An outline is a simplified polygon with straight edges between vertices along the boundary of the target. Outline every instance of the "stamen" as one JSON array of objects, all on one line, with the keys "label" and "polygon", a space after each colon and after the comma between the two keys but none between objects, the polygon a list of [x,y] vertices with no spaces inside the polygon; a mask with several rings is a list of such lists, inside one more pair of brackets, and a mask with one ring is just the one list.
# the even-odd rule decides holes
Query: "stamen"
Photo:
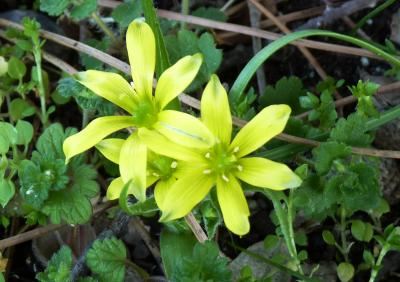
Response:
[{"label": "stamen", "polygon": [[243,167],[241,165],[237,165],[237,169],[240,171],[243,171]]},{"label": "stamen", "polygon": [[229,178],[224,174],[222,174],[222,179],[227,182],[229,182]]},{"label": "stamen", "polygon": [[132,81],[131,80],[130,84],[133,89],[134,87],[134,82]]},{"label": "stamen", "polygon": [[212,171],[209,169],[207,169],[202,172],[205,174],[211,174]]},{"label": "stamen", "polygon": [[160,175],[158,173],[154,172],[151,174],[156,177],[160,177]]},{"label": "stamen", "polygon": [[209,153],[211,152],[207,152],[205,155],[205,158],[210,159],[211,154]]},{"label": "stamen", "polygon": [[235,153],[237,153],[239,150],[239,146],[236,146],[233,151]]},{"label": "stamen", "polygon": [[171,168],[175,169],[178,165],[179,164],[175,161],[173,161],[170,166]]}]

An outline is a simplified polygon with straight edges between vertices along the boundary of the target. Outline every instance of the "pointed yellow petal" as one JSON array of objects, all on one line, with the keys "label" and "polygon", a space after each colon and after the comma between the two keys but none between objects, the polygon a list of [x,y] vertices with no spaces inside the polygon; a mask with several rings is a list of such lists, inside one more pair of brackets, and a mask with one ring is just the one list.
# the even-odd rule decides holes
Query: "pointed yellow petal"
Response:
[{"label": "pointed yellow petal", "polygon": [[144,201],[146,198],[146,178],[147,156],[147,149],[145,144],[138,137],[137,133],[132,133],[124,143],[121,149],[119,163],[121,177],[125,183],[131,182],[129,190],[139,201]]},{"label": "pointed yellow petal", "polygon": [[202,55],[199,53],[192,56],[186,56],[181,59],[172,66],[163,72],[158,81],[155,94],[155,98],[159,106],[159,109],[163,109],[167,104],[185,90],[190,84],[193,80],[197,74],[199,70],[202,63]]},{"label": "pointed yellow petal", "polygon": [[109,138],[101,141],[96,145],[95,146],[107,159],[117,164],[119,163],[119,159],[121,148],[123,144],[125,141],[124,139],[116,138]]},{"label": "pointed yellow petal", "polygon": [[229,144],[231,140],[232,124],[232,119],[230,111],[229,103],[226,91],[221,84],[219,79],[216,75],[212,75],[211,78],[204,91],[201,100],[201,118],[203,122],[209,129],[222,143]]},{"label": "pointed yellow petal", "polygon": [[194,171],[179,179],[168,190],[162,204],[162,210],[163,214],[159,221],[168,221],[182,217],[188,214],[208,193],[214,184],[214,179],[208,175],[205,174],[201,171]]},{"label": "pointed yellow petal", "polygon": [[133,112],[135,104],[135,93],[133,89],[129,83],[119,74],[100,71],[94,70],[90,70],[83,72],[79,72],[76,76],[77,80],[82,84],[91,90],[96,94],[104,98],[125,110],[129,113]]},{"label": "pointed yellow petal", "polygon": [[154,130],[149,130],[145,128],[140,128],[138,131],[140,139],[147,145],[149,149],[158,154],[166,156],[174,159],[181,160],[191,161],[201,159],[201,155],[196,149],[192,148],[187,148],[177,144],[171,141],[156,131]]},{"label": "pointed yellow petal", "polygon": [[158,207],[162,210],[164,209],[165,198],[167,193],[173,184],[177,181],[175,178],[176,177],[171,177],[167,180],[161,180],[156,184],[154,192],[154,196]]},{"label": "pointed yellow petal", "polygon": [[63,150],[66,157],[66,162],[68,162],[70,158],[87,150],[92,147],[98,143],[107,136],[114,132],[124,128],[134,126],[134,124],[131,117],[127,116],[106,116],[95,119],[91,122],[81,131],[69,137],[64,141],[63,146]]},{"label": "pointed yellow petal", "polygon": [[110,184],[107,190],[106,196],[108,200],[113,200],[118,199],[122,190],[124,186],[124,183],[121,177],[117,177],[119,178],[115,178]]},{"label": "pointed yellow petal", "polygon": [[180,112],[170,110],[166,110],[159,113],[158,118],[158,122],[154,126],[155,129],[172,141],[183,146],[195,148],[207,148],[211,147],[214,143],[214,137],[205,125],[198,119],[188,114]]},{"label": "pointed yellow petal", "polygon": [[256,158],[243,158],[239,160],[238,164],[242,166],[241,172],[239,170],[234,174],[242,180],[252,185],[264,188],[267,188],[275,190],[281,190],[289,188],[293,188],[297,187],[301,185],[302,181],[289,167],[284,164],[272,161],[267,159],[254,157]]},{"label": "pointed yellow petal", "polygon": [[232,142],[230,146],[232,150],[238,150],[236,155],[239,157],[249,154],[257,149],[272,138],[282,132],[290,115],[291,110],[289,106],[285,105],[273,105],[265,108],[259,113],[247,124],[240,130]]},{"label": "pointed yellow petal", "polygon": [[246,199],[239,183],[234,176],[228,176],[228,181],[218,178],[217,183],[217,192],[218,200],[223,216],[225,224],[229,230],[238,235],[243,235],[248,233],[250,229],[250,226],[248,218],[250,214]]},{"label": "pointed yellow petal", "polygon": [[156,54],[155,47],[155,39],[152,30],[148,24],[141,20],[135,20],[129,25],[126,36],[126,40],[129,60],[132,69],[131,71],[135,90],[140,97],[144,95],[151,99],[152,95],[152,87],[155,65]]}]

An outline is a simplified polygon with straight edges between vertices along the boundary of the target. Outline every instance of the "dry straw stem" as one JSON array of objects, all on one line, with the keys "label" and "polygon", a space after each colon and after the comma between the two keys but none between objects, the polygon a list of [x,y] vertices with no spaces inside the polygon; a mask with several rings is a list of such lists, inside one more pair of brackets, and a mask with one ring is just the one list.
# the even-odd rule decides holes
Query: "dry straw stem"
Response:
[{"label": "dry straw stem", "polygon": [[[66,37],[46,31],[41,31],[41,35],[48,39],[89,55],[129,75],[131,74],[129,64],[124,62],[101,51],[87,45]],[[352,147],[352,152],[356,154],[379,157],[400,159],[400,151],[382,150]],[[283,133],[281,133],[274,138],[291,143],[300,144],[315,147],[319,146],[320,142]],[[182,102],[196,109],[200,110],[200,101],[183,93],[179,97]],[[390,92],[396,89],[400,88],[400,82],[389,84],[379,88],[378,93]],[[7,24],[19,29],[23,29],[21,25],[6,20],[0,19],[0,26],[7,26]],[[233,116],[233,123],[242,128],[247,122],[247,121],[234,117]],[[56,67],[64,66],[68,63],[58,64],[59,60],[57,60]],[[343,99],[349,100],[355,99],[351,96]],[[71,71],[72,66],[67,69]],[[54,57],[50,58],[54,61]]]},{"label": "dry straw stem", "polygon": [[[280,30],[286,34],[290,34],[291,30],[283,23],[276,17],[265,7],[257,1],[255,0],[247,0],[250,2],[263,14],[273,22]],[[324,81],[327,77],[327,74],[318,61],[311,53],[307,48],[301,46],[297,46],[300,51],[309,62],[315,69],[319,75]]]},{"label": "dry straw stem", "polygon": [[[67,224],[59,224],[57,225],[51,224],[44,227],[37,228],[20,234],[18,234],[2,240],[0,240],[0,250],[4,251],[4,249],[18,244],[38,238],[52,231],[55,231],[68,226]],[[106,210],[116,204],[116,201],[111,201],[106,203],[95,206],[93,214],[98,214]]]},{"label": "dry straw stem", "polygon": [[[187,15],[183,15],[175,12],[158,9],[158,16],[162,18],[184,22],[214,29],[228,31],[262,38],[270,40],[276,40],[283,36],[279,34],[259,29],[236,24],[220,22],[199,17]],[[328,43],[312,40],[303,39],[289,43],[296,46],[302,46],[314,49],[352,55],[367,57],[382,60],[384,59],[381,58],[369,51],[360,48],[344,46],[343,45]],[[98,3],[101,7],[114,8],[121,4],[120,2],[109,0],[99,0]],[[0,26],[2,24],[0,19]]]}]

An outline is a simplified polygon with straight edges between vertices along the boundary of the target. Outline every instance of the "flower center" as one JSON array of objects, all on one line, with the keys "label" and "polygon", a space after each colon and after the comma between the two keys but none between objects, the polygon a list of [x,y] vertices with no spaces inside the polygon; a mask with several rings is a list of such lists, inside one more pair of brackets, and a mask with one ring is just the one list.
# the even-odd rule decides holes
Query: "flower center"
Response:
[{"label": "flower center", "polygon": [[133,121],[134,121],[137,126],[138,127],[142,127],[151,128],[153,124],[157,121],[157,115],[158,113],[152,101],[139,101],[134,110],[132,114]]},{"label": "flower center", "polygon": [[206,152],[204,156],[209,166],[202,172],[205,174],[211,174],[221,178],[228,183],[229,180],[228,175],[233,173],[243,168],[238,164],[238,158],[235,154],[238,152],[239,148],[232,150],[228,150],[227,146],[220,143],[217,143],[210,151]]},{"label": "flower center", "polygon": [[151,160],[148,165],[149,173],[156,177],[158,177],[163,180],[168,180],[172,175],[175,171],[177,169],[178,165],[177,161],[174,160],[168,157],[158,155],[158,156]]}]

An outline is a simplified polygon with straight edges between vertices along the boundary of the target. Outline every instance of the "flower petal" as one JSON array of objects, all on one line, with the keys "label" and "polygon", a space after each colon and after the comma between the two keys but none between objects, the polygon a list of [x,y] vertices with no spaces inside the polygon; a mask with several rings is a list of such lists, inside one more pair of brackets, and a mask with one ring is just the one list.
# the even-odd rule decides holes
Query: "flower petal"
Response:
[{"label": "flower petal", "polygon": [[146,179],[147,157],[147,148],[145,144],[141,141],[137,133],[132,133],[127,139],[122,146],[120,154],[119,165],[121,177],[126,184],[131,180],[130,191],[139,201],[144,201],[146,198]]},{"label": "flower petal", "polygon": [[238,164],[242,166],[242,170],[235,173],[236,176],[242,180],[252,185],[264,188],[267,188],[275,190],[281,190],[289,188],[293,188],[297,187],[301,185],[302,181],[287,165],[262,158],[254,157],[256,158],[243,158],[239,160]]},{"label": "flower petal", "polygon": [[110,184],[107,190],[106,196],[108,200],[113,200],[118,199],[122,190],[124,186],[124,183],[121,177],[117,177],[119,178],[115,178]]},{"label": "flower petal", "polygon": [[140,128],[138,131],[139,136],[143,142],[147,145],[149,149],[158,154],[166,156],[174,159],[190,161],[197,160],[200,158],[200,153],[197,152],[197,150],[191,148],[187,148],[177,144],[171,141],[156,131],[154,130],[149,130],[145,128]]},{"label": "flower petal", "polygon": [[135,90],[140,97],[144,95],[151,99],[152,95],[152,87],[155,65],[156,54],[155,45],[155,39],[152,30],[148,24],[141,20],[134,20],[129,26],[127,31],[126,38],[127,48],[129,60],[131,67],[132,76]]},{"label": "flower petal", "polygon": [[195,148],[208,148],[212,146],[214,142],[214,137],[205,125],[197,118],[185,113],[170,110],[166,110],[159,113],[158,118],[158,122],[154,126],[155,129],[172,141],[183,146]]},{"label": "flower petal", "polygon": [[250,154],[272,138],[282,132],[290,115],[291,110],[289,106],[285,105],[273,105],[265,108],[240,130],[232,142],[230,146],[232,150],[236,150],[239,148],[236,155],[240,157]]},{"label": "flower petal", "polygon": [[203,122],[209,129],[222,143],[229,144],[231,140],[232,126],[232,119],[227,94],[219,79],[216,75],[212,75],[211,78],[204,91],[201,100],[201,118]]},{"label": "flower petal", "polygon": [[208,193],[214,184],[214,179],[208,175],[205,174],[200,171],[194,171],[179,179],[175,184],[170,187],[165,196],[162,206],[162,210],[163,214],[159,221],[169,221],[175,219],[180,218],[188,214]]},{"label": "flower petal", "polygon": [[190,84],[196,76],[199,70],[202,63],[202,55],[198,53],[192,56],[186,56],[181,59],[172,66],[163,72],[158,81],[155,94],[155,98],[159,106],[160,110],[164,108],[167,104],[185,90]]},{"label": "flower petal", "polygon": [[162,180],[158,181],[155,187],[154,194],[155,200],[157,204],[157,205],[162,211],[164,208],[164,206],[166,195],[169,190],[173,184],[177,181],[175,177],[171,177],[167,180]]},{"label": "flower petal", "polygon": [[125,141],[124,139],[116,138],[107,138],[109,139],[104,139],[94,146],[109,160],[117,164],[119,163],[119,159],[121,148],[123,144]]},{"label": "flower petal", "polygon": [[106,99],[116,105],[127,111],[128,113],[132,113],[134,111],[135,101],[135,92],[131,86],[121,75],[114,73],[100,71],[94,70],[89,70],[84,72],[80,72],[77,74],[75,76],[79,82],[88,88],[96,94]]},{"label": "flower petal", "polygon": [[134,126],[134,124],[131,117],[127,116],[106,116],[95,119],[91,122],[81,131],[69,137],[64,141],[63,146],[63,150],[66,157],[66,162],[68,162],[70,158],[87,150],[92,147],[98,143],[107,136],[112,133],[121,129],[129,127]]},{"label": "flower petal", "polygon": [[234,176],[230,176],[228,182],[220,178],[217,179],[217,192],[218,200],[223,216],[225,224],[229,230],[238,235],[243,235],[248,233],[250,229],[249,219],[248,218],[250,214],[247,202],[241,187],[239,183]]}]

